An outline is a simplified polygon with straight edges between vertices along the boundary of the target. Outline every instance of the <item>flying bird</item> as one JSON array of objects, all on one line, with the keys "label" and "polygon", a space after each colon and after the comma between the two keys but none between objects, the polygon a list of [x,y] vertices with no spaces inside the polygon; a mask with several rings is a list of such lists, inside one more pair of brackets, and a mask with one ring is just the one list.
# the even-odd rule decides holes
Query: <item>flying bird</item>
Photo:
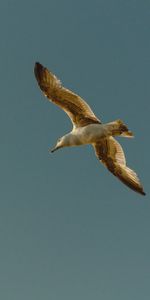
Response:
[{"label": "flying bird", "polygon": [[117,120],[109,123],[103,124],[96,116],[93,112],[88,104],[79,96],[68,89],[64,88],[61,83],[54,74],[53,74],[46,68],[37,62],[35,64],[34,73],[40,88],[46,97],[65,111],[71,120],[73,127],[72,131],[57,140],[56,146],[50,151],[53,152],[63,147],[84,145],[91,144],[99,161],[103,163],[111,173],[117,177],[126,185],[133,190],[143,195],[145,195],[142,185],[136,173],[128,167],[126,165],[126,161],[124,153],[122,148],[118,141],[113,136],[129,137],[127,138],[133,137],[132,132],[128,130],[127,126],[120,120]]}]

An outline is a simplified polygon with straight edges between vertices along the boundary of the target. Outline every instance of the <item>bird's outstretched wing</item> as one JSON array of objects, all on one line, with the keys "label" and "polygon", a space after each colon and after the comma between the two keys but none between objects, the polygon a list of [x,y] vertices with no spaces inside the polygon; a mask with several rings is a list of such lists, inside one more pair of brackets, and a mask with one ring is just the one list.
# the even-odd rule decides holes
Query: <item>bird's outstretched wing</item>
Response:
[{"label": "bird's outstretched wing", "polygon": [[96,155],[98,158],[108,169],[111,172],[126,185],[132,189],[133,190],[143,195],[145,195],[145,193],[138,177],[136,173],[132,170],[126,166],[126,162],[123,150],[120,144],[112,137],[108,137],[93,145],[95,150]]},{"label": "bird's outstretched wing", "polygon": [[34,70],[35,76],[39,85],[45,96],[46,96],[53,102],[64,110],[70,118],[72,122],[74,127],[81,127],[85,126],[89,124],[97,123],[101,123],[99,119],[95,116],[88,104],[79,96],[67,89],[62,86],[60,81],[56,78],[56,76],[51,73],[47,68],[43,67],[40,63],[36,63],[35,66]]}]

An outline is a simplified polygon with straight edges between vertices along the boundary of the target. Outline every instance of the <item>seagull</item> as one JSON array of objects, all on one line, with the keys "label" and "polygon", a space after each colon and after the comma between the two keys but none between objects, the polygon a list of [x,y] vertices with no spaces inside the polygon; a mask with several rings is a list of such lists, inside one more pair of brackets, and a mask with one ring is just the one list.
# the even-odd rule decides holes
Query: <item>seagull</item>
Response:
[{"label": "seagull", "polygon": [[103,124],[95,115],[88,104],[79,96],[63,86],[60,81],[53,73],[36,61],[34,71],[39,87],[47,98],[66,112],[70,119],[73,125],[72,131],[66,134],[57,140],[56,146],[51,151],[52,153],[57,150],[64,147],[84,145],[91,144],[99,161],[103,163],[106,168],[114,175],[126,185],[133,190],[143,195],[145,195],[142,185],[136,173],[127,166],[125,156],[122,148],[118,141],[113,136],[133,137],[133,134],[121,120],[117,120],[109,123]]}]

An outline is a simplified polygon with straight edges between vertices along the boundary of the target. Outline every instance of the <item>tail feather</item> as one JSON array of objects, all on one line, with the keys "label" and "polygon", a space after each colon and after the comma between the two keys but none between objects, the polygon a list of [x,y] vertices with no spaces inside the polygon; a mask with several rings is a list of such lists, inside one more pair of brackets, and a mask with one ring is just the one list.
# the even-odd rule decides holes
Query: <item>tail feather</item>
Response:
[{"label": "tail feather", "polygon": [[132,132],[133,131],[128,130],[130,131],[128,131],[121,133],[121,135],[119,136],[129,138],[133,138],[134,136]]},{"label": "tail feather", "polygon": [[123,121],[119,119],[120,120],[117,120],[113,122],[107,124],[107,128],[109,132],[110,132],[112,136],[119,136],[126,137],[130,138],[133,137],[133,134],[123,122]]}]

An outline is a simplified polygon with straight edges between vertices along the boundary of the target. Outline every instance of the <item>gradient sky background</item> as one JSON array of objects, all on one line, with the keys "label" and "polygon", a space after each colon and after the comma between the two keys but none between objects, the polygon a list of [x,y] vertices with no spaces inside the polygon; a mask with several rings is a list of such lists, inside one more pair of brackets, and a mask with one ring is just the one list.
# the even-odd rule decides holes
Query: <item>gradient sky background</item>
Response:
[{"label": "gradient sky background", "polygon": [[[0,299],[7,300],[50,300],[92,300],[125,300],[129,299],[150,300],[150,197],[149,178],[150,162],[149,158],[150,148],[150,121],[149,117],[150,107],[150,1],[122,0],[97,0],[89,1],[53,0],[35,1],[3,0],[0,4],[0,22],[1,52],[0,61],[1,103],[0,115],[1,141],[0,154],[1,158],[0,177],[1,186],[0,191]],[[127,188],[108,172],[97,160],[90,146],[60,150],[53,155],[48,153],[48,148],[53,146],[58,138],[71,129],[71,124],[64,112],[46,100],[41,93],[34,78],[33,69],[35,61],[39,61],[55,73],[62,81],[64,85],[81,95],[91,106],[98,116],[105,122],[121,118],[135,134],[135,140],[119,139],[124,148],[129,165],[138,173],[148,196],[143,197]]]}]

